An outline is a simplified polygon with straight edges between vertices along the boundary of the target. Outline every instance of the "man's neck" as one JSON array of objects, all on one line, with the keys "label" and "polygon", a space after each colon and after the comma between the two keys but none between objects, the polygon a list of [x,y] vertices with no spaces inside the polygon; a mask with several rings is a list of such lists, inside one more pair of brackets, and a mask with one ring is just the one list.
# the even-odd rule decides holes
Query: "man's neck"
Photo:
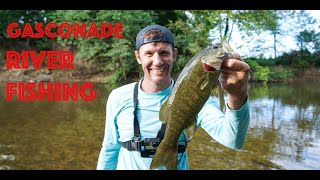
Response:
[{"label": "man's neck", "polygon": [[154,93],[162,91],[169,87],[171,84],[171,78],[169,78],[169,79],[161,83],[155,83],[151,81],[146,80],[142,80],[141,89],[145,92],[150,93]]}]

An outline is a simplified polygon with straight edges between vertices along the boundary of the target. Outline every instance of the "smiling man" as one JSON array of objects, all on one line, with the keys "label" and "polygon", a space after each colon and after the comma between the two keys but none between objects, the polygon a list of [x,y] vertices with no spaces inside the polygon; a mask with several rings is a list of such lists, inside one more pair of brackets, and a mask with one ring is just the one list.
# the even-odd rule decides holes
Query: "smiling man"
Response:
[{"label": "smiling man", "polygon": [[[145,76],[138,82],[128,84],[113,90],[109,95],[106,107],[106,121],[104,138],[98,160],[97,170],[113,170],[117,169],[134,170],[145,170],[150,169],[150,165],[155,152],[164,135],[166,128],[159,119],[159,111],[162,105],[170,94],[174,85],[174,81],[171,77],[171,73],[173,64],[176,59],[178,52],[174,45],[174,39],[170,30],[163,26],[159,25],[151,25],[144,28],[137,34],[135,55],[138,63],[141,64]],[[214,139],[225,146],[234,149],[240,149],[244,144],[249,122],[248,81],[250,68],[237,54],[236,59],[228,59],[223,62],[219,79],[221,86],[228,95],[226,113],[221,112],[217,105],[215,98],[210,97],[196,117],[196,127],[200,126]],[[178,160],[177,170],[185,170],[189,169],[186,147],[189,141],[185,133],[182,133],[179,139],[177,156]]]},{"label": "smiling man", "polygon": [[[152,93],[162,91],[171,85],[171,71],[175,60],[177,55],[177,50],[178,49],[174,48],[174,43],[172,35],[166,28],[162,28],[162,32],[160,29],[152,29],[148,31],[151,28],[148,28],[138,34],[137,43],[137,49],[135,53],[136,58],[139,64],[141,64],[144,72],[144,79],[141,88],[144,92]],[[162,26],[154,26],[159,28]],[[167,42],[166,44],[162,41]]]}]

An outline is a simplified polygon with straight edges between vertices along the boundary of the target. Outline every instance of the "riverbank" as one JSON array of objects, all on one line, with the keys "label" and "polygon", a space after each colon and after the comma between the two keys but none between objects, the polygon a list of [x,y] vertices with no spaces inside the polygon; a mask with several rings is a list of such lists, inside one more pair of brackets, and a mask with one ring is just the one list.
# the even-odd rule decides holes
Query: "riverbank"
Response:
[{"label": "riverbank", "polygon": [[307,70],[300,76],[297,76],[289,79],[288,81],[290,82],[299,81],[313,81],[320,82],[320,68],[311,68]]},{"label": "riverbank", "polygon": [[[102,71],[98,67],[91,64],[76,64],[74,69],[68,70],[49,70],[45,68],[39,69],[30,68],[26,70],[16,69],[7,70],[4,67],[0,68],[0,82],[16,81],[33,82],[38,82],[61,81],[72,81],[79,82],[84,81],[100,83],[104,83],[109,75],[110,77],[110,73]],[[288,79],[288,82],[303,81],[320,81],[320,68],[311,68],[307,70],[301,75]],[[175,74],[174,77],[178,77]]]},{"label": "riverbank", "polygon": [[75,69],[62,70],[60,69],[50,70],[46,68],[36,69],[32,67],[28,69],[24,70],[20,69],[12,69],[8,70],[3,67],[0,67],[0,82],[9,81],[38,82],[61,81],[84,81],[95,82],[100,83],[105,82],[105,78],[111,74],[101,70],[96,66],[91,64],[87,64],[81,63],[83,64],[75,64]]}]

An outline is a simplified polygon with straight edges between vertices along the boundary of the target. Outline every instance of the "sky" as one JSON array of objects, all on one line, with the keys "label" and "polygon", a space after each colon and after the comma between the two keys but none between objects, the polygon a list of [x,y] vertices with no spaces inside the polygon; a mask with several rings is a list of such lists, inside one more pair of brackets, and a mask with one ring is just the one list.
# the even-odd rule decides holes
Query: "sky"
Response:
[{"label": "sky", "polygon": [[[262,33],[258,36],[259,35],[254,35],[246,38],[242,38],[240,33],[235,31],[230,41],[230,46],[243,57],[258,57],[260,53],[264,55],[263,56],[267,58],[272,57],[274,57],[273,44],[273,36],[267,33]],[[287,35],[279,36],[278,38],[280,42],[277,47],[278,51],[277,55],[281,55],[284,52],[289,52],[293,50],[298,50],[299,48],[296,44],[295,40],[294,39],[294,34],[289,35],[291,36]],[[308,27],[309,30],[313,29],[317,32],[320,32],[320,10],[308,10],[313,17],[317,20],[317,23],[313,25]],[[265,41],[262,45],[264,51],[263,53],[260,49],[259,51],[255,51],[256,40],[259,40],[257,39],[261,39]],[[282,25],[285,29],[287,24],[285,23]]]}]

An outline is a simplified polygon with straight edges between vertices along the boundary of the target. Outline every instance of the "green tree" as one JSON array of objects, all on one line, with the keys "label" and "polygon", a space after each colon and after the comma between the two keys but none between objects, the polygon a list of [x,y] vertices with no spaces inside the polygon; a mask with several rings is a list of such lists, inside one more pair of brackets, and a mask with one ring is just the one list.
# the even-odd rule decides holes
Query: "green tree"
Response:
[{"label": "green tree", "polygon": [[218,32],[218,37],[216,37],[216,41],[225,41],[225,40],[229,42],[232,37],[232,34],[235,26],[241,31],[250,36],[253,32],[258,32],[262,30],[266,30],[271,27],[275,26],[277,18],[273,10],[209,10],[207,11],[191,11],[194,17],[195,24],[202,25],[205,27],[205,32],[213,31]]},{"label": "green tree", "polygon": [[[30,23],[32,27],[34,27],[35,24],[39,22],[46,23],[48,20],[48,14],[51,10],[0,10],[0,45],[3,49],[4,50],[9,50],[7,49],[19,51],[29,49],[41,50],[39,49],[49,48],[48,46],[48,42],[49,40],[47,38],[35,39],[27,37],[28,38],[12,38],[8,36],[7,32],[7,28],[9,24],[15,22],[19,24],[19,28],[23,30],[24,27],[26,23]],[[34,28],[33,29],[33,31],[36,32]]]},{"label": "green tree", "polygon": [[[72,46],[76,47],[78,51],[76,57],[80,60],[93,61],[100,65],[104,70],[109,70],[114,75],[110,78],[111,82],[126,80],[126,76],[130,75],[129,72],[136,72],[140,70],[136,62],[134,54],[136,33],[143,27],[154,23],[157,17],[153,11],[145,11],[139,10],[135,11],[113,10],[87,10],[83,11],[71,10],[67,11],[61,10],[57,10],[50,15],[57,23],[68,22],[72,24],[75,22],[84,22],[89,24],[95,22],[99,26],[103,21],[112,24],[119,22],[123,23],[123,32],[124,38],[122,39],[112,37],[104,39],[98,38],[73,38],[73,37],[66,39],[59,38],[56,40],[64,46]],[[88,30],[89,26],[88,24],[87,30]]]},{"label": "green tree", "polygon": [[315,50],[319,47],[320,41],[320,33],[316,32],[313,30],[303,30],[305,31],[301,31],[296,37],[296,40],[298,43],[300,47],[300,51],[303,52],[305,50],[311,51]]},{"label": "green tree", "polygon": [[279,23],[283,16],[286,16],[287,11],[274,11],[273,14],[274,15],[269,17],[269,18],[276,19],[276,21],[270,21],[270,23],[268,27],[267,26],[267,30],[269,30],[273,36],[273,42],[274,58],[277,58],[277,45],[279,42],[277,38],[278,35],[282,36],[283,32]]}]

